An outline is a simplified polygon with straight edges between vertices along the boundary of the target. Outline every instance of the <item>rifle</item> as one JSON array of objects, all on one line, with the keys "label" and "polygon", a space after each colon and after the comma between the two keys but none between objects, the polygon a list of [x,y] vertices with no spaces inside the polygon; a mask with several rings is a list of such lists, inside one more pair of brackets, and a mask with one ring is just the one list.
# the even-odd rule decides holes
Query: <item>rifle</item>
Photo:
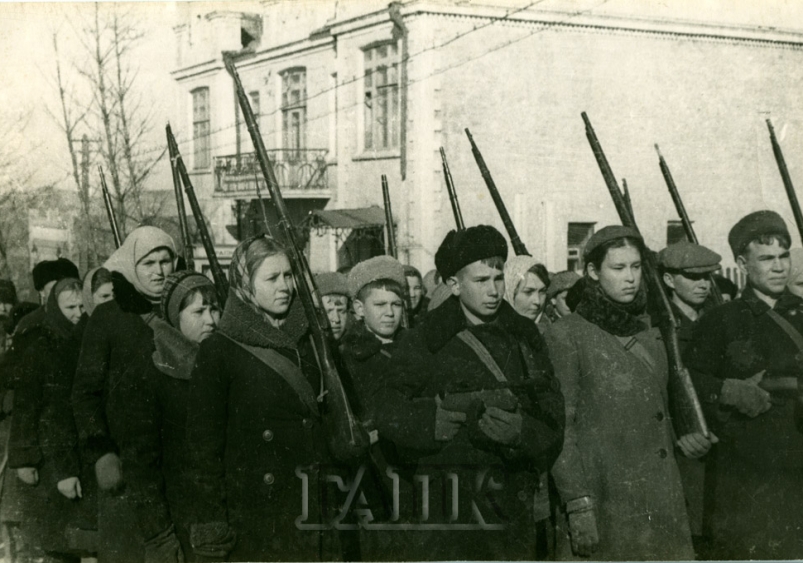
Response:
[{"label": "rifle", "polygon": [[169,123],[166,128],[167,140],[178,172],[190,205],[209,264],[221,308],[227,300],[229,287],[228,282],[217,258],[211,238],[190,178]]},{"label": "rifle", "polygon": [[633,211],[632,202],[626,179],[622,177],[622,192],[625,204],[630,215],[635,223],[635,216]]},{"label": "rifle", "polygon": [[321,369],[322,387],[319,402],[327,395],[326,427],[330,428],[329,437],[329,446],[334,456],[342,461],[364,456],[370,445],[369,436],[353,413],[336,365],[330,344],[331,332],[325,312],[307,260],[296,239],[289,213],[283,198],[247,96],[232,59],[224,55],[224,62],[227,70],[233,79],[239,104],[255,149],[258,161],[269,192],[278,212],[280,227],[288,243],[288,258],[294,271],[299,298],[310,323],[311,339]]},{"label": "rifle", "polygon": [[106,209],[116,248],[120,248],[123,242],[120,233],[110,194],[108,190],[102,166],[98,165],[98,167],[101,183],[102,192]]},{"label": "rifle", "polygon": [[781,148],[778,142],[770,118],[766,120],[768,127],[774,155],[778,166],[787,195],[801,239],[803,241],[803,216],[787,167]]},{"label": "rifle", "polygon": [[[695,244],[699,244],[698,240],[691,221],[687,213],[668,166],[656,143],[655,148],[658,154],[661,171],[666,183],[679,217],[683,225],[688,241]],[[724,303],[722,294],[714,279],[713,274],[709,274],[708,278],[711,286],[711,295],[713,300],[716,305],[720,305]]]},{"label": "rifle", "polygon": [[[185,262],[187,270],[193,270],[195,269],[193,252],[186,215],[183,193],[181,187],[181,180],[175,162],[176,155],[174,152],[172,143],[170,143],[168,133],[168,146],[170,163],[175,197],[177,205],[177,209]],[[166,128],[166,134],[170,127],[169,122]]]},{"label": "rifle", "polygon": [[[387,179],[386,175],[381,175],[381,181],[385,215],[385,219],[387,230],[387,254],[398,260],[391,204]],[[403,300],[401,326],[406,329],[409,328],[409,320],[408,311],[410,307],[409,302],[409,292],[405,292],[407,295]]]},{"label": "rifle", "polygon": [[255,179],[255,189],[258,199],[260,205],[261,211],[267,234],[272,238],[273,238],[268,219],[265,205],[258,182],[258,179],[256,175],[256,170],[254,171]]},{"label": "rifle", "polygon": [[[679,437],[691,433],[701,433],[705,438],[709,436],[708,427],[688,370],[683,363],[680,351],[678,337],[678,324],[672,310],[671,305],[660,278],[654,256],[648,249],[643,257],[643,272],[650,291],[659,298],[664,314],[664,320],[660,327],[664,340],[670,365],[669,384],[669,394],[673,411],[673,420]],[[628,209],[609,164],[586,113],[582,112],[581,116],[585,124],[587,138],[619,216],[622,224],[637,230],[634,220]]]},{"label": "rifle", "polygon": [[445,152],[443,147],[440,147],[440,153],[442,160],[443,171],[447,189],[456,224],[457,231],[465,230],[465,225],[463,221],[462,215],[454,184],[447,160]]},{"label": "rifle", "polygon": [[512,221],[484,160],[468,128],[464,129],[471,144],[473,155],[499,214],[511,240],[511,244],[516,255],[530,255],[520,238]]}]

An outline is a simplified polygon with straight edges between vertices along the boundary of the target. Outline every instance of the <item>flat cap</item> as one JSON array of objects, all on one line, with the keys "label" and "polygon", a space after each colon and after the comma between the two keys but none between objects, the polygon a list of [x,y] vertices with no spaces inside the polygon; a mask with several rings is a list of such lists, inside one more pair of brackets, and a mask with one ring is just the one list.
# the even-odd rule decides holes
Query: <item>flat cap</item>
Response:
[{"label": "flat cap", "polygon": [[34,286],[37,291],[41,291],[50,281],[58,281],[65,278],[79,278],[78,268],[73,262],[65,258],[59,258],[56,260],[48,260],[42,261],[36,264],[33,269],[32,274],[34,282]]},{"label": "flat cap", "polygon": [[365,285],[378,280],[391,280],[399,284],[402,289],[406,288],[407,283],[403,267],[399,261],[392,257],[383,255],[371,258],[359,263],[353,267],[348,277],[348,286],[349,294],[353,299]]},{"label": "flat cap", "polygon": [[452,230],[446,236],[435,255],[435,265],[443,279],[453,276],[464,267],[477,261],[494,257],[500,257],[507,261],[508,251],[507,242],[501,233],[492,226],[482,225],[476,225],[461,231]]},{"label": "flat cap", "polygon": [[621,238],[627,237],[643,241],[642,237],[635,229],[620,225],[613,225],[604,227],[592,235],[586,244],[583,255],[585,260],[596,248],[610,241]]},{"label": "flat cap", "polygon": [[555,274],[550,277],[550,283],[547,292],[547,297],[551,298],[564,291],[571,289],[582,277],[576,272],[567,270]]},{"label": "flat cap", "polygon": [[659,263],[664,269],[696,274],[702,274],[714,272],[720,269],[721,256],[715,252],[703,246],[686,241],[681,241],[665,248],[658,253],[658,259]]},{"label": "flat cap", "polygon": [[751,242],[764,235],[773,235],[782,236],[791,241],[790,234],[784,221],[778,213],[768,210],[761,210],[749,214],[738,221],[730,231],[728,237],[728,241],[735,258],[739,256]]},{"label": "flat cap", "polygon": [[337,272],[327,272],[325,273],[314,274],[315,282],[321,296],[330,295],[338,295],[349,296],[348,278],[345,274]]}]

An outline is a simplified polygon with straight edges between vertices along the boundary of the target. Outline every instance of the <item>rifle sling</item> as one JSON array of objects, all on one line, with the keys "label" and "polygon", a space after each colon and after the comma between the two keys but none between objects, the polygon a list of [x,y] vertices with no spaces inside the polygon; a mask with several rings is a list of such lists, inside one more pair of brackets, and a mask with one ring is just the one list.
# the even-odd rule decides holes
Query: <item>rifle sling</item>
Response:
[{"label": "rifle sling", "polygon": [[250,353],[279,375],[296,393],[301,401],[314,415],[319,416],[319,412],[313,388],[299,367],[290,360],[274,349],[251,346],[238,341],[219,331],[218,333],[224,336]]},{"label": "rifle sling", "polygon": [[[501,369],[488,350],[476,336],[468,330],[464,329],[456,335],[467,345],[468,345],[499,383],[508,383],[508,380]],[[510,388],[504,388],[504,391],[511,396],[516,396]]]},{"label": "rifle sling", "polygon": [[[803,337],[791,323],[773,309],[768,309],[767,314],[789,337],[797,348],[800,355],[803,355]],[[795,380],[796,384],[798,378],[788,378],[768,378],[766,382],[770,382],[768,386],[773,388],[765,389],[772,392],[775,387],[789,389],[791,386],[791,380]],[[784,382],[778,381],[774,387],[771,382],[775,380],[787,380]]]}]

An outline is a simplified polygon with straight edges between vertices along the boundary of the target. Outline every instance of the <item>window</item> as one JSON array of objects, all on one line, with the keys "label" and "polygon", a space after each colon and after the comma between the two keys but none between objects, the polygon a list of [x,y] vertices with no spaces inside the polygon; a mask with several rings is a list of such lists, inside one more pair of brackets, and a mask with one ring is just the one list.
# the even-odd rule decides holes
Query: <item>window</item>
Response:
[{"label": "window", "polygon": [[193,165],[195,169],[207,169],[211,164],[210,139],[210,119],[209,96],[209,89],[205,87],[192,90],[193,112],[193,136],[194,158]]},{"label": "window", "polygon": [[595,223],[568,223],[568,241],[567,264],[567,269],[571,271],[582,272],[584,265],[582,259],[583,250],[586,244],[594,232]]},{"label": "window", "polygon": [[287,70],[281,73],[282,81],[282,118],[283,146],[285,150],[292,149],[287,155],[289,159],[300,159],[302,154],[292,152],[292,150],[297,151],[306,147],[306,68],[296,68]]},{"label": "window", "polygon": [[683,241],[687,240],[685,230],[681,221],[673,220],[667,222],[667,234],[666,236],[667,246]]},{"label": "window", "polygon": [[387,150],[399,148],[399,130],[400,122],[398,73],[399,75],[399,58],[397,43],[390,43],[364,49],[365,84],[364,101],[364,145],[366,150]]}]

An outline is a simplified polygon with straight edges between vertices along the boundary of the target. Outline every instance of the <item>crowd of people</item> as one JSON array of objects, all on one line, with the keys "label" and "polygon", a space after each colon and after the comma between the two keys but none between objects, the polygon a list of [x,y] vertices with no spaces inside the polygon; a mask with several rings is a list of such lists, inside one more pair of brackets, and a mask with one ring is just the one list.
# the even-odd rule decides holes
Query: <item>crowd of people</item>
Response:
[{"label": "crowd of people", "polygon": [[[791,236],[782,218],[773,211],[756,211],[733,225],[727,240],[747,285],[741,289],[718,273],[721,257],[704,246],[682,241],[653,254],[635,229],[614,225],[597,230],[583,248],[584,271],[551,273],[532,256],[508,256],[508,241],[493,227],[481,225],[447,233],[435,256],[435,269],[425,275],[389,256],[371,257],[346,271],[315,274],[322,317],[311,317],[298,297],[299,279],[284,244],[264,234],[240,242],[231,259],[226,300],[205,274],[177,268],[179,256],[171,236],[153,226],[134,229],[104,265],[81,276],[66,258],[38,263],[32,273],[41,304],[18,303],[13,283],[0,279],[0,311],[5,323],[2,361],[3,415],[10,418],[0,516],[8,532],[6,548],[15,561],[68,562],[94,555],[100,563],[214,561],[797,559],[803,557],[803,405],[798,386],[803,345],[803,250],[790,251]],[[682,431],[672,414],[670,361],[644,271],[654,259],[677,322],[678,340],[710,431]],[[333,410],[310,328],[325,318],[338,373],[351,410],[370,446],[346,460],[333,452]],[[715,286],[726,303],[713,303]]]}]

